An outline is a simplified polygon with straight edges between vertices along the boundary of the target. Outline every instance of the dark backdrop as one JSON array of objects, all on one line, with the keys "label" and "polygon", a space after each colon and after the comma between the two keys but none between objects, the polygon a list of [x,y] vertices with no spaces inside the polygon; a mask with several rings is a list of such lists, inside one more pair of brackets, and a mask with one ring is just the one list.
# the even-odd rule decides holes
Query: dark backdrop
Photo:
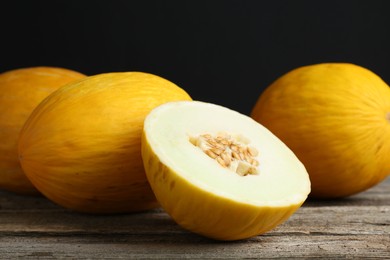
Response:
[{"label": "dark backdrop", "polygon": [[137,1],[125,0],[78,0],[24,1],[14,0],[1,2],[0,63],[0,72],[21,67],[44,65],[64,67],[82,72],[89,75],[117,71],[142,71],[157,74],[174,82],[186,90],[194,99],[217,103],[248,114],[262,91],[279,76],[294,68],[305,65],[324,62],[351,62],[370,69],[390,83],[390,1],[369,0],[319,1],[280,0],[266,1],[234,0],[161,1],[141,0]]}]

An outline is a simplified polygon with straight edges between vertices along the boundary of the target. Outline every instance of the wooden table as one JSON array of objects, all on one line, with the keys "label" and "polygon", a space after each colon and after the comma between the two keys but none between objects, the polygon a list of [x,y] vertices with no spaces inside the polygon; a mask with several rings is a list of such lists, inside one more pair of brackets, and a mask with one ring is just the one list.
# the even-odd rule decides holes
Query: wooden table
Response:
[{"label": "wooden table", "polygon": [[142,213],[110,216],[97,216],[74,213],[55,205],[42,197],[24,197],[0,191],[0,259],[26,258],[37,259],[68,258],[79,259],[123,258],[128,259],[157,258],[192,258],[204,259],[217,258],[223,259],[252,258],[312,258],[335,259],[343,258],[358,259],[390,259],[390,179],[365,192],[342,200],[322,201],[308,200],[288,221],[266,234],[242,241],[230,242],[214,241],[186,231],[174,223],[166,213],[160,209]]}]

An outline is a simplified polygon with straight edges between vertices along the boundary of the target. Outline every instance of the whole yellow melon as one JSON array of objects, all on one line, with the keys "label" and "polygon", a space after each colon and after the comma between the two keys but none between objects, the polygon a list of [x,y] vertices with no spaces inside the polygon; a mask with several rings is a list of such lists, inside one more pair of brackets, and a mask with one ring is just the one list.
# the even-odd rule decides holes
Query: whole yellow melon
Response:
[{"label": "whole yellow melon", "polygon": [[0,74],[0,157],[0,188],[17,193],[27,195],[40,194],[26,177],[22,170],[18,159],[17,142],[20,131],[28,117],[36,106],[45,98],[60,87],[68,83],[85,77],[85,75],[69,69],[54,67],[28,67],[7,71]]},{"label": "whole yellow melon", "polygon": [[182,89],[173,83],[156,75],[140,72],[115,72],[96,75],[63,87],[44,100],[34,111],[27,121],[21,133],[19,141],[19,155],[22,167],[28,177],[38,190],[48,198],[61,206],[81,212],[94,213],[119,213],[145,210],[159,206],[145,176],[141,155],[141,136],[144,119],[153,108],[168,101],[191,100],[190,96]]},{"label": "whole yellow melon", "polygon": [[390,173],[390,88],[381,78],[371,71],[363,67],[347,63],[324,63],[297,68],[280,77],[263,92],[254,107],[251,116],[270,130],[292,149],[305,166],[310,176],[312,187],[311,196],[321,198],[332,198],[349,196],[365,190],[384,180]]}]

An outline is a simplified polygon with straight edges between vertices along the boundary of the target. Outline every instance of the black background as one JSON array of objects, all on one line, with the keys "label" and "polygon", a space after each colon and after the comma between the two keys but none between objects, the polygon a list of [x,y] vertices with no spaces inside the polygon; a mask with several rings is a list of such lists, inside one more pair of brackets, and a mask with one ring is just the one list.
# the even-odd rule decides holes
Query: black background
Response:
[{"label": "black background", "polygon": [[266,1],[225,0],[191,1],[112,0],[22,1],[3,1],[0,5],[0,48],[0,71],[39,65],[66,67],[90,75],[107,72],[122,71],[143,71],[161,76],[175,83],[187,91],[194,99],[217,103],[248,114],[262,91],[277,78],[290,70],[300,66],[325,62],[350,62],[366,67],[381,76],[386,82],[390,82],[390,1],[383,0],[355,1],[350,0],[306,1],[282,0]]}]

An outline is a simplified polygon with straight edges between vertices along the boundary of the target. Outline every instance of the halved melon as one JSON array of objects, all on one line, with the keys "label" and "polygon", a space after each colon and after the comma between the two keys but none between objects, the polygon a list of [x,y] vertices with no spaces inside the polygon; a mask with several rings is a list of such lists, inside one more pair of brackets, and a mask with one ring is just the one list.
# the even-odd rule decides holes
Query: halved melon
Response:
[{"label": "halved melon", "polygon": [[290,149],[267,129],[249,117],[224,107],[218,105],[197,101],[179,101],[166,103],[152,110],[145,119],[142,141],[142,156],[148,180],[157,199],[168,214],[182,227],[196,233],[218,240],[235,240],[247,238],[269,231],[289,218],[305,201],[310,191],[310,181],[305,168]]}]

